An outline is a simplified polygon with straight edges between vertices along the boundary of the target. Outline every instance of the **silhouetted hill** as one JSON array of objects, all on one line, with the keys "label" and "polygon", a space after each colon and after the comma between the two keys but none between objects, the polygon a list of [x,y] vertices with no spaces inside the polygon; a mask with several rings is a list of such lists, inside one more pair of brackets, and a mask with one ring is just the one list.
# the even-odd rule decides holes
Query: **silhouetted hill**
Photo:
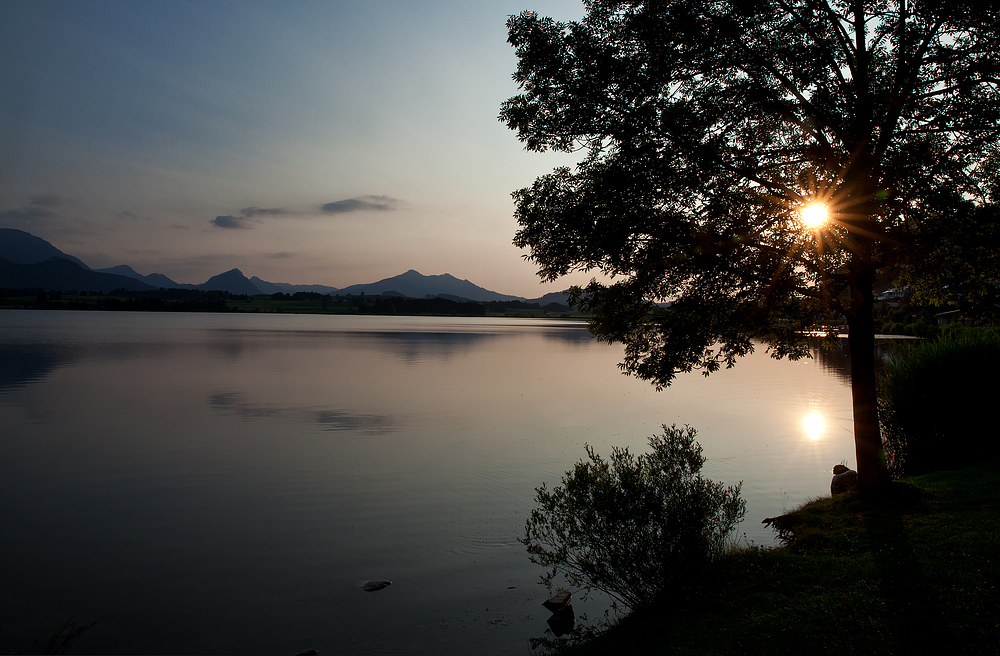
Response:
[{"label": "silhouetted hill", "polygon": [[249,279],[262,293],[272,294],[278,292],[286,293],[305,292],[312,292],[324,294],[335,294],[339,292],[338,288],[323,285],[309,284],[271,283],[254,276]]},{"label": "silhouetted hill", "polygon": [[543,306],[553,303],[569,306],[568,299],[568,294],[565,290],[561,292],[554,292],[546,294],[539,298],[531,300],[535,302]]},{"label": "silhouetted hill", "polygon": [[97,272],[128,276],[138,280],[142,280],[143,276],[127,265],[116,265],[118,266],[100,269],[95,269]]},{"label": "silhouetted hill", "polygon": [[169,289],[174,288],[187,289],[194,287],[191,285],[182,283],[178,283],[163,274],[157,273],[153,273],[142,277],[144,281],[155,286]]},{"label": "silhouetted hill", "polygon": [[119,265],[112,267],[95,270],[104,273],[108,273],[127,276],[144,282],[158,288],[192,288],[195,286],[178,283],[163,274],[157,273],[146,275],[140,274],[127,265]]},{"label": "silhouetted hill", "polygon": [[353,285],[339,290],[338,294],[381,294],[387,290],[391,290],[409,297],[422,298],[429,296],[440,296],[478,301],[511,300],[524,300],[519,297],[497,293],[478,286],[467,280],[460,280],[449,274],[426,276],[412,269],[405,273],[373,283]]},{"label": "silhouetted hill", "polygon": [[47,290],[108,292],[115,289],[142,290],[155,289],[151,285],[127,276],[98,272],[83,268],[76,262],[61,258],[54,258],[43,262],[32,264],[18,264],[5,259],[0,259],[0,287],[13,289],[40,288]]},{"label": "silhouetted hill", "polygon": [[253,295],[263,293],[248,279],[244,275],[239,269],[235,268],[224,273],[214,276],[204,283],[196,286],[200,289],[207,291],[213,291],[217,290],[226,291],[232,294],[242,294]]},{"label": "silhouetted hill", "polygon": [[[468,280],[461,280],[447,273],[427,276],[413,270],[374,283],[358,284],[342,289],[326,285],[277,283],[265,281],[255,276],[249,279],[237,268],[211,278],[203,284],[179,283],[160,273],[143,275],[124,264],[92,271],[80,260],[63,252],[48,242],[21,230],[3,227],[0,231],[0,257],[6,260],[1,286],[19,288],[23,287],[70,290],[107,291],[118,288],[135,290],[158,289],[195,289],[207,291],[225,291],[235,294],[262,294],[308,292],[327,294],[377,295],[386,293],[413,298],[441,297],[459,302],[522,301],[538,303],[544,306],[550,303],[566,304],[566,292],[551,293],[534,300],[484,289]],[[79,271],[66,269],[60,265],[48,265],[37,270],[20,269],[16,267],[45,263],[54,257],[74,263],[84,271],[112,278],[83,278]]]},{"label": "silhouetted hill", "polygon": [[11,228],[0,228],[0,257],[16,264],[35,264],[49,260],[56,257],[71,261],[85,269],[90,269],[84,262],[73,256],[63,252],[45,240],[20,230]]}]

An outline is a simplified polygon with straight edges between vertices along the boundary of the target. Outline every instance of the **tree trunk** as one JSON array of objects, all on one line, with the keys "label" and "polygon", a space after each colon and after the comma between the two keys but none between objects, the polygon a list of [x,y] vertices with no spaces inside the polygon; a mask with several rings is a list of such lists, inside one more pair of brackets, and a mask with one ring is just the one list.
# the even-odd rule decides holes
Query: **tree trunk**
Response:
[{"label": "tree trunk", "polygon": [[855,280],[852,285],[852,295],[855,301],[854,310],[848,318],[849,334],[848,343],[851,360],[851,375],[858,484],[858,490],[863,493],[869,493],[877,490],[889,482],[882,446],[878,416],[874,342],[873,289],[874,277],[865,275]]}]

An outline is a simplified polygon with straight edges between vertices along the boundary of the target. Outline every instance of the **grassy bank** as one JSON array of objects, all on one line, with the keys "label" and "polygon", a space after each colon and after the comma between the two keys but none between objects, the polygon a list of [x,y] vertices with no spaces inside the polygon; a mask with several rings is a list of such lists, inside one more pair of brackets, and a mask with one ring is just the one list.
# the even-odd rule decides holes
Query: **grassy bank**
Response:
[{"label": "grassy bank", "polygon": [[714,565],[699,592],[677,595],[630,616],[596,640],[568,651],[573,654],[862,654],[925,653],[943,648],[949,653],[1000,654],[1000,464],[994,463],[956,471],[938,472],[894,483],[892,493],[877,502],[862,501],[851,494],[814,501],[792,513],[790,544],[776,549],[752,548],[737,550]]}]

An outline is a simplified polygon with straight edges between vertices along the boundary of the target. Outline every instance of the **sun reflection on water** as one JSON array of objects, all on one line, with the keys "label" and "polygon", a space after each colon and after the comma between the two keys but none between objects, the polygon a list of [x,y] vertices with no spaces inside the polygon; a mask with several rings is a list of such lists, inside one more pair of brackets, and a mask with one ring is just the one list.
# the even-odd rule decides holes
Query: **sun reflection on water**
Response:
[{"label": "sun reflection on water", "polygon": [[810,440],[815,441],[819,439],[826,427],[826,423],[822,415],[818,411],[813,411],[803,419],[803,426],[807,436]]}]

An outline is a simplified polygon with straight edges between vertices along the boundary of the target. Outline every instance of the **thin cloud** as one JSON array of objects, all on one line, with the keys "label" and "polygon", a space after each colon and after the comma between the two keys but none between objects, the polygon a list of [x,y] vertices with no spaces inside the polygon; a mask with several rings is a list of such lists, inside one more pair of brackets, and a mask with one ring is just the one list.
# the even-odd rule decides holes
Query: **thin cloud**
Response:
[{"label": "thin cloud", "polygon": [[324,212],[331,213],[342,213],[362,211],[392,211],[398,209],[400,202],[398,199],[383,195],[369,195],[359,197],[341,200],[322,205],[320,209]]},{"label": "thin cloud", "polygon": [[240,213],[243,217],[250,218],[257,216],[271,216],[292,214],[292,212],[283,208],[268,208],[248,207],[240,210]]},{"label": "thin cloud", "polygon": [[286,259],[294,257],[294,254],[289,252],[277,252],[275,253],[268,254],[264,256],[271,259]]},{"label": "thin cloud", "polygon": [[20,208],[10,210],[0,213],[0,219],[23,222],[29,222],[56,218],[60,215],[50,208],[58,207],[69,204],[68,200],[59,196],[50,194],[30,196],[28,204]]},{"label": "thin cloud", "polygon": [[209,222],[215,227],[227,229],[252,229],[254,222],[243,216],[219,215]]},{"label": "thin cloud", "polygon": [[41,219],[55,218],[58,214],[41,205],[34,205],[30,204],[26,206],[18,209],[9,210],[0,214],[0,219],[29,222]]},{"label": "thin cloud", "polygon": [[47,195],[36,195],[30,197],[30,205],[44,207],[54,207],[64,205],[68,202],[66,200],[56,195],[49,194]]}]

